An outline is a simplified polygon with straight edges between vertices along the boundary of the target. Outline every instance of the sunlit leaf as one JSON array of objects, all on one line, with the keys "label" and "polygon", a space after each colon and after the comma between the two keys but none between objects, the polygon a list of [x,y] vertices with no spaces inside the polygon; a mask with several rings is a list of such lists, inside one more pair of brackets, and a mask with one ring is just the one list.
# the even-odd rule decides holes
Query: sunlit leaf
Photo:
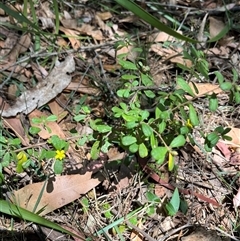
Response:
[{"label": "sunlit leaf", "polygon": [[131,136],[127,135],[129,136],[124,136],[122,139],[122,143],[124,146],[128,146],[132,144],[137,142],[137,139],[135,137]]},{"label": "sunlit leaf", "polygon": [[171,143],[170,142],[170,146],[174,148],[182,146],[184,146],[184,145],[186,141],[185,137],[182,135],[178,135],[180,136],[175,137]]},{"label": "sunlit leaf", "polygon": [[213,93],[209,98],[209,109],[210,111],[215,112],[217,110],[218,106],[218,101],[217,97],[215,93]]},{"label": "sunlit leaf", "polygon": [[151,136],[153,132],[152,128],[147,124],[145,123],[143,123],[141,124],[142,128],[143,134],[147,137]]},{"label": "sunlit leaf", "polygon": [[192,104],[189,104],[189,117],[192,125],[194,126],[198,126],[199,124],[199,119],[196,111]]},{"label": "sunlit leaf", "polygon": [[162,164],[164,162],[165,158],[166,155],[168,151],[167,147],[158,147],[154,149],[151,152],[151,156],[155,159],[158,164]]},{"label": "sunlit leaf", "polygon": [[182,77],[178,76],[176,82],[177,80],[177,85],[187,93],[192,96],[194,97],[195,95],[192,89],[189,85]]},{"label": "sunlit leaf", "polygon": [[141,143],[139,146],[139,154],[141,158],[143,158],[147,156],[148,156],[148,150],[144,143]]}]

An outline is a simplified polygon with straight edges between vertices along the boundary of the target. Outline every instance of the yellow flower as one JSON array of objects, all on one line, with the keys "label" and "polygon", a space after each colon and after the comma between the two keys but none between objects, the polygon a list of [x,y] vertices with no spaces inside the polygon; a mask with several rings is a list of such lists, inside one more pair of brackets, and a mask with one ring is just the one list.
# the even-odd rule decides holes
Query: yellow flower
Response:
[{"label": "yellow flower", "polygon": [[27,161],[27,157],[25,153],[23,152],[19,152],[17,155],[18,162],[19,162],[23,163]]},{"label": "yellow flower", "polygon": [[56,150],[55,160],[56,159],[57,159],[61,160],[65,158],[65,151],[63,150]]},{"label": "yellow flower", "polygon": [[26,152],[22,152],[22,151],[18,153],[17,156],[17,161],[18,159],[17,163],[17,167],[16,169],[17,173],[20,173],[24,171],[23,169],[23,165],[27,160],[27,155],[24,153]]},{"label": "yellow flower", "polygon": [[188,128],[192,129],[193,127],[192,123],[191,123],[190,119],[188,119],[186,125]]}]

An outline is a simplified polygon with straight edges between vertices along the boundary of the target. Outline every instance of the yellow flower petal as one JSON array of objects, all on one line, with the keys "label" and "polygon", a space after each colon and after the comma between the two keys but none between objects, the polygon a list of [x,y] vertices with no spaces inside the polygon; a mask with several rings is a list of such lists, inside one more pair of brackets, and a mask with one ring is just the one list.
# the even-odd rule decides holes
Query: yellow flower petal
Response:
[{"label": "yellow flower petal", "polygon": [[63,150],[56,150],[55,160],[56,159],[61,160],[65,158],[65,151]]}]

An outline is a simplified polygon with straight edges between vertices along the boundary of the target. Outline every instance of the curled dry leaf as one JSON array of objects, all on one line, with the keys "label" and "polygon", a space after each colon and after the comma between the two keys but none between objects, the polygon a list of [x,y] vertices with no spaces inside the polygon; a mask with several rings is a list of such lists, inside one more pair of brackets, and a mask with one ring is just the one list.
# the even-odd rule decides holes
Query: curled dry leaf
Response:
[{"label": "curled dry leaf", "polygon": [[100,179],[91,179],[92,172],[88,172],[83,175],[78,175],[80,174],[73,175],[57,176],[49,179],[49,181],[30,184],[18,190],[13,192],[13,196],[10,197],[15,204],[30,211],[33,211],[36,204],[40,195],[42,190],[43,190],[42,196],[38,205],[36,212],[42,209],[45,209],[39,215],[44,215],[73,201],[79,198],[81,194],[85,194],[93,188],[97,186],[101,181]]},{"label": "curled dry leaf", "polygon": [[16,116],[19,113],[23,113],[27,114],[31,112],[36,108],[40,107],[48,102],[52,99],[56,97],[60,92],[68,86],[72,79],[70,74],[75,70],[75,63],[72,55],[69,55],[63,62],[58,65],[60,66],[55,66],[52,71],[45,80],[40,83],[36,85],[36,87],[30,90],[23,92],[21,96],[17,98],[15,104],[7,109],[3,110],[2,115],[4,117]]}]

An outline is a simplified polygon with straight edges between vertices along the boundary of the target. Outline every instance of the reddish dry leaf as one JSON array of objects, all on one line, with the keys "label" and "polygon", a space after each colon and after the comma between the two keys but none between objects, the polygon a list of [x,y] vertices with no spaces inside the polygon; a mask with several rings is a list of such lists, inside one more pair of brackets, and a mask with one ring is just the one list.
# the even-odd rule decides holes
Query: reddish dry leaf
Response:
[{"label": "reddish dry leaf", "polygon": [[235,154],[231,156],[230,160],[230,164],[233,165],[240,165],[240,153],[235,153]]},{"label": "reddish dry leaf", "polygon": [[40,111],[36,109],[28,115],[28,116],[31,126],[40,128],[41,130],[38,134],[41,138],[45,139],[49,139],[50,137],[54,135],[58,135],[60,138],[65,139],[65,135],[60,126],[55,122],[47,122],[46,124],[49,129],[50,127],[51,132],[48,131],[43,124],[34,124],[32,121],[33,118],[36,118],[47,117],[47,115]]},{"label": "reddish dry leaf", "polygon": [[28,185],[18,190],[13,192],[13,196],[11,198],[13,202],[21,207],[26,209],[30,211],[34,210],[36,204],[42,190],[44,190],[38,206],[36,212],[44,208],[44,211],[39,214],[44,215],[48,213],[74,201],[80,197],[80,195],[85,194],[93,188],[97,186],[102,180],[91,178],[92,172],[88,172],[83,175],[75,174],[77,175],[54,176],[56,177],[51,178],[46,182],[42,182]]},{"label": "reddish dry leaf", "polygon": [[226,159],[229,160],[231,155],[231,151],[230,151],[228,146],[224,143],[221,141],[219,141],[216,145],[216,146],[221,152]]}]

